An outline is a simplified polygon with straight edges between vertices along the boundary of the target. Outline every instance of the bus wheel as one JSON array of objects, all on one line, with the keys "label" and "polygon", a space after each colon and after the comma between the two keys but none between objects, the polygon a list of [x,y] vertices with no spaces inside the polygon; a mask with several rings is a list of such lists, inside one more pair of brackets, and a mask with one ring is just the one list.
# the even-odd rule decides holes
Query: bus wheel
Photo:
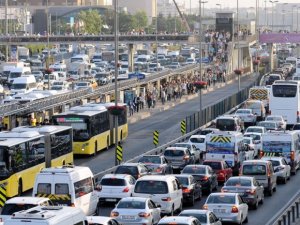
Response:
[{"label": "bus wheel", "polygon": [[18,186],[18,191],[17,195],[20,196],[21,196],[22,192],[22,181],[23,180],[19,179]]},{"label": "bus wheel", "polygon": [[94,157],[97,153],[97,140],[95,143],[95,147],[94,154],[93,153]]}]

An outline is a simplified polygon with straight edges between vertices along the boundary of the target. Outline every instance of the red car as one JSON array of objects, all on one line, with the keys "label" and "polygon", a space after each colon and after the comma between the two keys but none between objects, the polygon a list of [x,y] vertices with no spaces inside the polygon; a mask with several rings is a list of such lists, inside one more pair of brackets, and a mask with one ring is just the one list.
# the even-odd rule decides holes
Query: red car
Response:
[{"label": "red car", "polygon": [[225,162],[227,161],[221,160],[205,160],[203,163],[203,165],[209,165],[214,171],[217,175],[217,179],[219,183],[223,183],[227,181],[233,174],[231,167]]}]

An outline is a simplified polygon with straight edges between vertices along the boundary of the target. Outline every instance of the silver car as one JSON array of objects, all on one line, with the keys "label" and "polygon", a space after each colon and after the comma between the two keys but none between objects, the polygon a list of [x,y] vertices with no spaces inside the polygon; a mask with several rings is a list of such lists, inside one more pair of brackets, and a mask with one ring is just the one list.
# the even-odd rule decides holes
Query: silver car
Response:
[{"label": "silver car", "polygon": [[189,210],[185,210],[181,212],[178,216],[194,217],[198,219],[201,224],[202,225],[222,225],[222,222],[216,217],[214,213],[208,210],[204,210],[193,209]]},{"label": "silver car", "polygon": [[161,218],[160,213],[161,215],[160,205],[156,206],[154,202],[149,198],[135,197],[127,197],[122,199],[121,199],[114,209],[113,209],[111,213],[111,217],[116,219],[117,221],[123,225],[150,225],[157,224]]},{"label": "silver car", "polygon": [[248,124],[252,124],[252,125],[256,124],[257,119],[257,115],[253,113],[252,109],[238,109],[235,113],[235,115],[240,117],[242,121],[246,124],[246,123]]},{"label": "silver car", "polygon": [[258,181],[253,177],[244,176],[241,176],[237,177],[233,177],[229,178],[227,182],[223,185],[222,192],[238,193],[243,200],[250,206],[251,206],[255,209],[257,209],[259,203],[263,203],[264,199],[264,187],[258,183]]},{"label": "silver car", "polygon": [[151,174],[172,174],[173,172],[172,166],[171,165],[165,157],[161,155],[143,155],[139,160],[138,162],[141,163],[145,164],[150,171],[151,169]]},{"label": "silver car", "polygon": [[190,142],[185,142],[187,143],[181,142],[183,143],[176,143],[171,146],[176,147],[185,147],[189,149],[192,154],[194,154],[195,158],[195,162],[200,162],[201,154],[201,150],[194,144]]}]

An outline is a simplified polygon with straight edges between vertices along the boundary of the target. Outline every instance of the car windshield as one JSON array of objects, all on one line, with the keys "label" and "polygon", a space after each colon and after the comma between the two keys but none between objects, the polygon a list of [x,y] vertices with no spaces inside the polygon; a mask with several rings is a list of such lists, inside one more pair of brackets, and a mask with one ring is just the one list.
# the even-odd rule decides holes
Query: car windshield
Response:
[{"label": "car windshield", "polygon": [[12,72],[9,74],[10,78],[17,78],[21,76],[21,73],[19,72]]},{"label": "car windshield", "polygon": [[120,201],[118,205],[117,204],[117,208],[122,209],[145,209],[145,202],[137,201],[131,200],[133,201]]},{"label": "car windshield", "polygon": [[31,204],[5,204],[3,208],[2,207],[1,215],[11,215],[16,212],[19,212],[20,211],[29,209],[34,207],[37,205]]},{"label": "car windshield", "polygon": [[144,156],[138,161],[142,163],[147,163],[160,164],[161,162],[161,160],[159,156]]},{"label": "car windshield", "polygon": [[206,214],[194,213],[188,213],[188,212],[186,213],[182,212],[184,213],[180,213],[179,217],[180,216],[194,217],[196,218],[200,221],[201,225],[202,223],[206,224],[207,222],[207,216]]},{"label": "car windshield", "polygon": [[190,146],[190,144],[186,143],[176,143],[171,146],[176,147],[182,147],[189,148]]},{"label": "car windshield", "polygon": [[262,129],[260,128],[247,128],[246,133],[249,133],[247,132],[252,133],[262,133]]},{"label": "car windshield", "polygon": [[244,165],[243,168],[243,175],[265,175],[266,173],[266,166],[264,165],[253,164],[251,165]]},{"label": "car windshield", "polygon": [[236,114],[249,114],[252,112],[249,110],[238,110],[237,109]]},{"label": "car windshield", "polygon": [[176,177],[181,184],[184,185],[189,185],[189,181],[188,177],[182,177],[176,176]]},{"label": "car windshield", "polygon": [[182,150],[170,149],[172,150],[165,150],[164,154],[165,156],[176,157],[180,157],[184,156],[184,151]]},{"label": "car windshield", "polygon": [[243,143],[246,144],[251,144],[251,143],[250,139],[243,139]]},{"label": "car windshield", "polygon": [[214,170],[221,170],[222,169],[221,164],[221,162],[211,162],[207,161],[202,164],[204,165],[208,165]]},{"label": "car windshield", "polygon": [[266,128],[276,128],[276,124],[275,123],[265,122],[261,122],[257,125],[262,126]]},{"label": "car windshield", "polygon": [[247,186],[251,186],[251,180],[247,179],[230,179],[226,182],[225,186],[241,186],[245,187]]},{"label": "car windshield", "polygon": [[126,184],[125,180],[124,179],[110,178],[103,178],[101,181],[101,185],[104,186],[125,186]]},{"label": "car windshield", "polygon": [[168,187],[166,182],[165,181],[147,180],[140,180],[142,181],[137,181],[134,192],[136,193],[153,194],[164,194],[168,193]]},{"label": "car windshield", "polygon": [[11,90],[12,89],[26,89],[26,84],[24,83],[15,83],[17,84],[12,84]]},{"label": "car windshield", "polygon": [[75,85],[79,87],[84,87],[88,86],[88,83],[76,83]]},{"label": "car windshield", "polygon": [[266,121],[280,121],[283,120],[279,117],[268,117],[267,116]]},{"label": "car windshield", "polygon": [[280,162],[276,160],[269,160],[272,164],[273,167],[280,166]]},{"label": "car windshield", "polygon": [[183,175],[184,174],[206,174],[206,171],[205,167],[190,166],[188,166],[186,167],[182,170]]},{"label": "car windshield", "polygon": [[128,174],[133,175],[133,176],[138,174],[138,170],[136,166],[120,166],[116,169],[115,174]]},{"label": "car windshield", "polygon": [[190,140],[190,142],[195,143],[204,143],[205,142],[205,138],[195,137],[191,137]]},{"label": "car windshield", "polygon": [[235,196],[233,195],[210,195],[208,198],[206,203],[209,204],[235,204]]}]

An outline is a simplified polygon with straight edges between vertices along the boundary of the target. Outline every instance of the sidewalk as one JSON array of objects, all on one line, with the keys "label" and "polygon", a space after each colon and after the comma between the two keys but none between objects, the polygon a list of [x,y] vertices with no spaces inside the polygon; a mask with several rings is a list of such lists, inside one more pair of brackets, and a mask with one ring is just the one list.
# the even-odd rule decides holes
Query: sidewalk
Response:
[{"label": "sidewalk", "polygon": [[[131,124],[147,118],[153,115],[154,114],[170,109],[174,107],[179,104],[183,103],[189,100],[199,97],[199,93],[188,95],[184,95],[179,99],[165,102],[164,106],[159,99],[157,102],[155,108],[148,109],[145,105],[143,109],[138,112],[135,112],[132,116],[128,116],[128,124]],[[238,79],[234,79],[224,83],[216,83],[215,87],[210,87],[207,89],[202,90],[202,94],[207,94],[205,93],[211,92],[219,88],[223,87],[236,81]],[[250,74],[248,74],[244,76],[248,76]]]}]

